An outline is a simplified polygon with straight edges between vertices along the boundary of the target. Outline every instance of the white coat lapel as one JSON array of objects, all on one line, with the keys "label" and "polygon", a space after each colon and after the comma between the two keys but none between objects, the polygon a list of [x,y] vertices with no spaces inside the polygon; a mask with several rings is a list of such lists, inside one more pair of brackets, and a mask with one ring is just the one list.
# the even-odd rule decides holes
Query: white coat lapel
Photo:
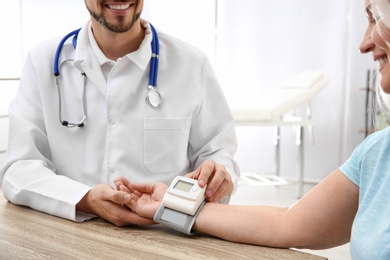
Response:
[{"label": "white coat lapel", "polygon": [[94,85],[96,85],[100,92],[105,96],[106,88],[106,81],[98,61],[89,43],[88,32],[90,29],[89,23],[83,27],[79,33],[76,51],[75,61],[75,65],[78,69],[86,74],[89,80],[91,80]]}]

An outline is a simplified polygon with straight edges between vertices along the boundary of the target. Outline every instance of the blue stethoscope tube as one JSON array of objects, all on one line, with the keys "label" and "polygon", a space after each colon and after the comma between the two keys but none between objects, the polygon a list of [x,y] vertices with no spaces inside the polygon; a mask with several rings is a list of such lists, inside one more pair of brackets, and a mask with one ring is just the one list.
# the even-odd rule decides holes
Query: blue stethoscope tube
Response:
[{"label": "blue stethoscope tube", "polygon": [[72,43],[75,49],[77,45],[77,40],[78,34],[81,29],[81,28],[78,29],[73,31],[67,34],[60,42],[58,46],[55,54],[54,63],[54,76],[56,77],[60,75],[59,68],[59,60],[60,54],[62,50],[63,46],[67,39],[74,35],[72,42]]},{"label": "blue stethoscope tube", "polygon": [[153,36],[151,44],[152,53],[151,57],[151,61],[149,78],[148,89],[147,100],[149,101],[150,105],[154,107],[158,107],[160,105],[161,101],[161,96],[159,92],[156,88],[157,77],[158,73],[159,48],[159,40],[158,35],[154,27],[150,24],[150,28]]},{"label": "blue stethoscope tube", "polygon": [[152,87],[156,88],[157,77],[158,73],[158,69],[159,49],[159,40],[158,35],[154,27],[150,24],[150,26],[152,33],[153,36],[151,44],[152,53],[150,71],[149,82],[149,86],[154,86]]},{"label": "blue stethoscope tube", "polygon": [[[59,119],[62,125],[68,127],[83,127],[86,119],[85,91],[86,85],[86,76],[83,71],[82,74],[84,78],[83,101],[83,117],[80,121],[76,123],[72,123],[62,119],[62,102],[61,93],[59,85],[58,78],[60,76],[59,61],[60,55],[64,44],[69,38],[73,36],[72,43],[75,49],[77,46],[77,40],[78,34],[81,29],[80,28],[67,34],[60,42],[56,50],[54,61],[54,74],[59,97]],[[149,23],[152,34],[152,38],[151,47],[152,51],[150,69],[148,87],[148,92],[147,99],[153,107],[158,107],[161,102],[161,96],[156,87],[158,71],[159,55],[159,40],[158,35],[154,27]]]}]

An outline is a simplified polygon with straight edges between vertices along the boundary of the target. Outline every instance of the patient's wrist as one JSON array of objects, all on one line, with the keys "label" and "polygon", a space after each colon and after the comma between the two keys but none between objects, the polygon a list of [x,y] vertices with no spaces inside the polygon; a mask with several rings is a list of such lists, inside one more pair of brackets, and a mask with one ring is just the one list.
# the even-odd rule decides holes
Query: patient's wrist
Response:
[{"label": "patient's wrist", "polygon": [[193,215],[178,211],[168,208],[161,204],[160,205],[153,218],[154,221],[186,234],[191,235],[195,234],[195,229],[193,229],[194,224],[197,218],[203,207],[206,203],[206,200],[203,201]]}]

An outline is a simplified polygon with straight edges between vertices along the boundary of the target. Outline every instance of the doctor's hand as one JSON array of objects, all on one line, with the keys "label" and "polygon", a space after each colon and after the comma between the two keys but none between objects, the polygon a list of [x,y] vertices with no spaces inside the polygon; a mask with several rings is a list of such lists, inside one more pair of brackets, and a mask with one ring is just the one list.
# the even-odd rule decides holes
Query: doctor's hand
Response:
[{"label": "doctor's hand", "polygon": [[125,177],[119,177],[114,180],[117,189],[123,191],[130,193],[131,197],[131,201],[125,205],[137,214],[142,217],[153,219],[155,213],[160,205],[168,187],[165,183],[130,183]]},{"label": "doctor's hand", "polygon": [[212,202],[217,202],[226,196],[231,194],[233,190],[233,183],[231,177],[226,170],[225,166],[218,164],[211,160],[205,160],[199,167],[199,168],[185,176],[193,179],[197,179],[200,187],[207,185],[206,192],[206,197],[207,201]]},{"label": "doctor's hand", "polygon": [[128,207],[123,205],[130,202],[131,198],[130,194],[126,192],[122,191],[118,191],[114,190],[111,186],[104,184],[100,184],[95,187],[88,192],[80,201],[76,206],[76,211],[81,211],[88,214],[93,214],[103,218],[117,226],[125,226],[134,224],[137,225],[149,225],[154,224],[154,221],[150,219],[142,217],[131,211]]}]

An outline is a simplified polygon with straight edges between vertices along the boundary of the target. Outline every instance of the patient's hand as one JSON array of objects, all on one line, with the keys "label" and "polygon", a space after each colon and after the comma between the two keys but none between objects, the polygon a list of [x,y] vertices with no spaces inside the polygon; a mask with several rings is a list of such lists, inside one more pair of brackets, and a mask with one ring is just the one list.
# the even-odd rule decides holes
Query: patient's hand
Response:
[{"label": "patient's hand", "polygon": [[131,198],[130,203],[126,204],[129,208],[140,216],[149,218],[153,218],[153,217],[159,206],[168,187],[168,186],[163,183],[130,183],[125,177],[120,177],[116,179],[115,178],[114,182],[118,190],[129,192],[131,194]]}]

